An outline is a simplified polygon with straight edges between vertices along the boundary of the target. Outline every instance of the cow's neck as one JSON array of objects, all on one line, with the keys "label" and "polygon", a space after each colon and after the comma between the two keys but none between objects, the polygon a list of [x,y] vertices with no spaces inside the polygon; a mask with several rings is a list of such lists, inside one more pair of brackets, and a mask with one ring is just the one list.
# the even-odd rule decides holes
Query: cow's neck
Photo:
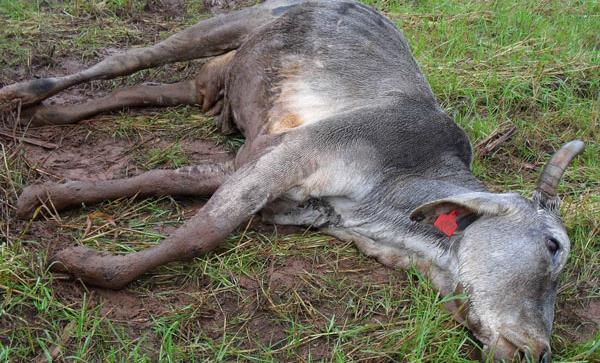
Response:
[{"label": "cow's neck", "polygon": [[428,275],[443,295],[453,292],[456,284],[457,263],[455,254],[449,246],[438,247],[450,243],[448,239],[429,226],[412,222],[409,218],[410,213],[420,205],[439,199],[466,193],[487,191],[482,183],[474,177],[464,163],[452,160],[423,173],[407,173],[400,175],[391,175],[368,196],[368,202],[360,206],[354,215],[355,221],[341,229],[334,228],[327,231],[341,238],[353,240],[365,254],[375,257],[383,264],[394,267],[409,268],[414,264],[420,271]]}]

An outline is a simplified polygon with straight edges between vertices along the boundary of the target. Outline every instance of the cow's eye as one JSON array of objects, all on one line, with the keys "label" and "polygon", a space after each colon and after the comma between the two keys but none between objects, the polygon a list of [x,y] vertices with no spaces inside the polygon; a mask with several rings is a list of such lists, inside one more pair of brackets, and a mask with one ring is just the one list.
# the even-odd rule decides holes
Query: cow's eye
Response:
[{"label": "cow's eye", "polygon": [[546,246],[553,256],[554,255],[558,252],[560,248],[560,244],[559,243],[556,239],[552,238],[550,238],[546,240]]}]

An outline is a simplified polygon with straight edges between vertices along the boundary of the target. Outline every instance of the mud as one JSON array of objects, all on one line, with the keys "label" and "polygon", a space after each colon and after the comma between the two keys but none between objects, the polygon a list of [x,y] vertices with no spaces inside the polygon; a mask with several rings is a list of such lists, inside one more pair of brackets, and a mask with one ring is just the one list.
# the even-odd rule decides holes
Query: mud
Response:
[{"label": "mud", "polygon": [[573,304],[569,304],[559,303],[556,313],[555,323],[554,326],[561,336],[566,337],[571,341],[580,342],[587,342],[593,340],[600,330],[600,299],[596,298],[590,298],[588,299],[583,299]]},{"label": "mud", "polygon": [[128,173],[135,174],[139,171],[132,163],[132,157],[129,151],[133,145],[124,140],[117,140],[105,135],[99,135],[86,127],[78,126],[71,130],[64,128],[57,130],[49,129],[29,132],[39,138],[55,143],[60,146],[55,150],[45,150],[32,145],[23,145],[25,156],[32,168],[36,169],[40,174],[48,176],[56,180],[86,180],[109,179],[123,176]]},{"label": "mud", "polygon": [[234,10],[240,9],[248,6],[263,2],[264,1],[248,0],[203,0],[204,8],[208,10],[214,14],[219,14]]},{"label": "mud", "polygon": [[272,268],[269,274],[268,282],[271,289],[280,290],[284,291],[290,289],[298,288],[303,283],[302,276],[308,273],[314,273],[314,266],[307,261],[295,258],[291,258],[287,260],[280,266],[276,268]]},{"label": "mud", "polygon": [[[161,138],[149,136],[147,140],[135,140],[116,138],[95,128],[91,125],[82,125],[38,128],[28,131],[27,135],[58,145],[56,150],[47,150],[35,145],[23,144],[24,157],[32,168],[36,169],[43,179],[50,179],[55,181],[72,180],[94,180],[119,178],[137,175],[145,171],[136,162],[136,155],[142,154],[150,148],[165,148],[174,141]],[[220,161],[231,159],[232,155],[227,149],[208,140],[185,139],[180,141],[181,148],[190,164],[200,163],[213,160]]]},{"label": "mud", "polygon": [[168,18],[180,18],[186,14],[186,5],[184,0],[151,0],[147,2],[145,8],[144,7],[145,12],[154,13],[159,13]]},{"label": "mud", "polygon": [[[130,289],[118,291],[87,287],[76,281],[66,282],[61,280],[57,275],[52,286],[54,297],[62,303],[75,308],[80,308],[85,305],[87,311],[97,310],[102,319],[108,319],[117,324],[132,338],[144,336],[153,327],[157,319],[177,313],[195,312],[195,317],[184,322],[181,327],[183,331],[193,328],[204,337],[218,341],[224,334],[223,327],[225,323],[241,317],[244,322],[240,324],[229,325],[230,333],[245,334],[248,338],[241,348],[254,349],[257,345],[270,346],[277,346],[284,342],[288,325],[278,320],[275,311],[262,299],[258,299],[255,291],[248,291],[241,297],[236,293],[227,291],[214,294],[205,292],[210,289],[210,279],[202,279],[200,284],[187,283],[182,286],[176,281],[170,281],[168,286],[160,287],[155,285],[152,290],[145,293],[135,292]],[[329,344],[316,341],[303,347],[303,351],[310,352],[314,358],[326,358],[329,354]],[[160,347],[160,339],[144,348],[154,362],[158,360],[157,352],[153,349]],[[35,235],[55,236],[58,230],[49,227],[32,230]],[[32,307],[24,311],[31,324],[35,324],[36,310]],[[4,327],[22,322],[6,319],[1,322]],[[172,289],[175,284],[179,286],[177,291]],[[150,340],[155,335],[149,334]]]},{"label": "mud", "polygon": [[180,142],[181,147],[187,158],[189,164],[194,164],[211,161],[223,162],[224,161],[231,160],[234,156],[234,154],[226,148],[211,141],[199,139],[185,139]]},{"label": "mud", "polygon": [[139,335],[137,331],[151,327],[155,319],[169,314],[171,310],[191,304],[193,300],[183,294],[168,298],[162,298],[153,293],[144,295],[128,290],[115,291],[98,288],[89,288],[78,282],[56,282],[52,287],[56,297],[62,302],[74,306],[82,306],[85,302],[87,310],[98,308],[100,316],[125,326],[132,332],[134,337]]},{"label": "mud", "polygon": [[583,316],[585,318],[589,320],[594,323],[595,323],[596,327],[594,327],[598,330],[600,330],[600,301],[596,300],[590,300],[590,301],[587,307],[580,312]]}]

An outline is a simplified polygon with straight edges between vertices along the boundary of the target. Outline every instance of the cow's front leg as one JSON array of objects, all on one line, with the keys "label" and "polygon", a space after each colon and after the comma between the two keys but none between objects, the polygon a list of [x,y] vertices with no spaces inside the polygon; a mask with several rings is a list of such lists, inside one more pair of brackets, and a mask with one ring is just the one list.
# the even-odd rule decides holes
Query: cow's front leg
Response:
[{"label": "cow's front leg", "polygon": [[261,209],[268,203],[299,182],[308,170],[298,154],[289,154],[285,152],[272,151],[253,163],[248,164],[231,175],[192,219],[187,222],[159,245],[131,254],[119,256],[96,251],[85,247],[73,247],[60,251],[54,256],[52,264],[53,269],[70,273],[87,283],[103,287],[117,289],[124,286],[144,273],[166,263],[191,259],[215,248],[239,225]]},{"label": "cow's front leg", "polygon": [[207,204],[192,218],[159,245],[137,252],[126,255],[114,255],[98,251],[82,246],[76,246],[64,249],[51,257],[51,267],[52,271],[66,272],[88,284],[113,289],[120,289],[144,273],[164,264],[171,262],[191,259],[215,248],[250,214],[242,208],[230,209],[230,215],[215,214],[213,206]]},{"label": "cow's front leg", "polygon": [[180,195],[203,196],[210,196],[226,179],[232,172],[232,162],[208,163],[171,170],[158,169],[149,171],[138,176],[122,179],[90,181],[73,181],[65,183],[48,183],[26,187],[17,201],[17,216],[22,219],[30,218],[38,207],[44,203],[51,203],[54,210],[61,210],[83,204],[90,204],[102,201],[137,195],[146,196]]}]

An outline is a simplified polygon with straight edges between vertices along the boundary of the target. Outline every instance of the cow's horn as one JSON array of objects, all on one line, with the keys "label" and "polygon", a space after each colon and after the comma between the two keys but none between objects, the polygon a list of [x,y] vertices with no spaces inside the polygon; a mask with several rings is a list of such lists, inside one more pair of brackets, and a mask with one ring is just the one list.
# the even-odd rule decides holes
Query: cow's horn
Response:
[{"label": "cow's horn", "polygon": [[556,198],[557,192],[557,188],[562,176],[574,157],[578,155],[583,151],[585,146],[583,141],[578,140],[574,140],[565,144],[556,152],[545,166],[542,173],[539,178],[535,192],[539,193],[540,200],[543,201]]}]

